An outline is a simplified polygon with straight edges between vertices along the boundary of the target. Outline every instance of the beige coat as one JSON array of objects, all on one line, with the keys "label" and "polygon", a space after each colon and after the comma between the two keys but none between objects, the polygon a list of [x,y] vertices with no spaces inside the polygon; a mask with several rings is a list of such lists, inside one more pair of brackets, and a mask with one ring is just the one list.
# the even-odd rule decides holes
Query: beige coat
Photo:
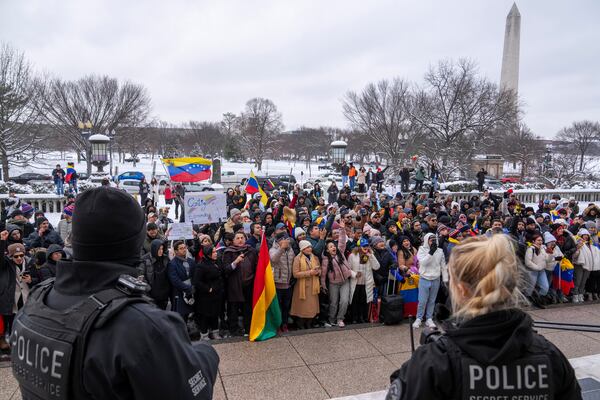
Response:
[{"label": "beige coat", "polygon": [[[314,318],[319,312],[319,294],[320,285],[318,277],[314,278],[309,271],[301,271],[301,257],[305,257],[304,253],[300,253],[294,258],[293,267],[293,275],[297,280],[294,286],[291,306],[290,315],[302,318]],[[311,255],[311,264],[310,269],[317,269],[320,273],[320,267],[318,259],[315,255]],[[305,299],[301,299],[300,289],[303,284],[304,288]]]},{"label": "beige coat", "polygon": [[[373,290],[375,286],[374,281],[373,274],[372,270],[377,270],[381,267],[375,256],[372,252],[369,254],[369,258],[366,264],[365,273],[365,286],[367,301],[368,303],[373,301]],[[348,258],[348,262],[351,268],[354,272],[358,272],[360,268],[360,257],[358,253],[353,252]],[[351,288],[350,299],[352,299],[356,288],[357,282],[356,276],[351,278]]]}]

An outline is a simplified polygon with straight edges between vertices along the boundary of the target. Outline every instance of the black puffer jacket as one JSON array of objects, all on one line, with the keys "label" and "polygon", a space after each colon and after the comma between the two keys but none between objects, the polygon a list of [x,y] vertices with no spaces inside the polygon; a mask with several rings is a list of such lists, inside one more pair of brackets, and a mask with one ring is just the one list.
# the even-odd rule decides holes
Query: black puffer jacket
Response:
[{"label": "black puffer jacket", "polygon": [[58,232],[52,230],[48,230],[41,236],[36,230],[23,240],[28,248],[37,248],[41,247],[46,248],[50,247],[52,244],[56,244],[62,247],[64,246],[64,243]]},{"label": "black puffer jacket", "polygon": [[9,257],[5,255],[7,247],[7,241],[0,241],[0,315],[9,315],[13,313],[13,308],[15,299],[16,277],[16,270],[14,265]]},{"label": "black puffer jacket", "polygon": [[517,308],[491,313],[474,318],[459,325],[447,325],[445,335],[418,348],[409,360],[391,376],[392,383],[387,399],[391,400],[400,399],[429,399],[514,398],[518,395],[528,395],[532,398],[581,399],[581,391],[573,370],[565,356],[555,346],[533,330],[530,316]]},{"label": "black puffer jacket", "polygon": [[51,256],[53,253],[62,252],[64,258],[64,253],[61,246],[55,244],[50,245],[45,253],[46,260],[44,264],[39,267],[33,266],[29,270],[32,280],[30,286],[35,286],[44,281],[48,279],[52,278],[56,276],[56,261],[52,260]]},{"label": "black puffer jacket", "polygon": [[395,268],[396,262],[389,249],[387,247],[383,249],[373,249],[373,252],[380,266],[378,270],[373,271],[373,276],[375,280],[376,285],[380,285],[386,283],[389,273],[390,269]]},{"label": "black puffer jacket", "polygon": [[196,268],[192,279],[192,283],[195,288],[195,310],[199,315],[216,317],[220,315],[224,296],[224,273],[222,268],[215,261],[205,258],[203,258]]},{"label": "black puffer jacket", "polygon": [[[232,245],[226,248],[223,254],[222,265],[225,272],[227,300],[230,302],[237,302],[252,301],[252,299],[245,299],[243,288],[253,285],[258,258],[257,252],[252,248],[246,245],[238,247]],[[235,268],[232,264],[241,253],[245,253],[245,259]]]},{"label": "black puffer jacket", "polygon": [[144,255],[138,268],[139,275],[143,276],[145,281],[150,285],[151,289],[149,293],[150,297],[157,301],[166,301],[169,297],[171,290],[171,284],[168,277],[168,269],[169,259],[166,254],[158,258],[158,252],[160,247],[164,245],[164,241],[160,239],[154,239],[150,245],[150,252]]}]

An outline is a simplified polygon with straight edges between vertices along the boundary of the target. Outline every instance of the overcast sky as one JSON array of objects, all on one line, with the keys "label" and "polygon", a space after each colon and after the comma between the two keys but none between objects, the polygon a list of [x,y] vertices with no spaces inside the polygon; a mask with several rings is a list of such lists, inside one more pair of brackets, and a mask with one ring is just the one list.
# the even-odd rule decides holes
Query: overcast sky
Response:
[{"label": "overcast sky", "polygon": [[[0,0],[0,39],[23,51],[37,69],[50,72],[66,79],[75,79],[90,73],[104,74],[141,83],[147,87],[152,97],[154,115],[173,123],[191,120],[220,120],[223,112],[240,112],[251,97],[271,98],[282,113],[287,130],[302,126],[348,126],[341,112],[341,99],[348,90],[360,90],[369,82],[398,76],[420,84],[426,69],[440,59],[470,57],[478,63],[482,74],[494,82],[499,82],[505,21],[513,1],[424,1],[280,1],[216,1]],[[600,1],[571,1],[525,0],[517,3],[522,15],[519,94],[525,105],[525,121],[537,135],[552,136],[562,127],[581,119],[600,120]]]}]

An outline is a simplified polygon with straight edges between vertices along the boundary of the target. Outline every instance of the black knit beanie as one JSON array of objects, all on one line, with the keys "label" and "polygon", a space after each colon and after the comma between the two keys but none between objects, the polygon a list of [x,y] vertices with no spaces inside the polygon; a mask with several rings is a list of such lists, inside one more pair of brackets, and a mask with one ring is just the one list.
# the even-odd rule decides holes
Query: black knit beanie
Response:
[{"label": "black knit beanie", "polygon": [[136,266],[140,259],[140,252],[146,234],[144,213],[140,206],[131,195],[115,188],[102,186],[93,189],[89,189],[77,196],[72,222],[72,241],[73,259],[77,261],[108,261],[132,266]]}]

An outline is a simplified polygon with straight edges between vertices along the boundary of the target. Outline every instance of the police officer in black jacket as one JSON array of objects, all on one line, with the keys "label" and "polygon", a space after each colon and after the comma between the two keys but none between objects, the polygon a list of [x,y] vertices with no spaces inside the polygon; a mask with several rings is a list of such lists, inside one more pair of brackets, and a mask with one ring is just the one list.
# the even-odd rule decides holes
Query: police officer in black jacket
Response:
[{"label": "police officer in black jacket", "polygon": [[178,314],[158,309],[144,294],[146,285],[135,278],[145,232],[143,211],[131,196],[115,188],[101,187],[84,191],[77,198],[73,220],[72,237],[73,261],[59,261],[55,283],[43,283],[30,294],[29,300],[16,318],[11,340],[13,372],[18,381],[24,399],[211,399],[219,361],[216,351],[208,343],[191,344],[184,322]]},{"label": "police officer in black jacket", "polygon": [[519,292],[517,288],[519,274],[516,255],[506,234],[469,239],[453,249],[448,267],[450,276],[450,290],[453,301],[453,317],[442,325],[441,331],[425,333],[425,345],[419,347],[401,369],[392,374],[387,400],[448,399],[481,399],[492,400],[515,399],[582,399],[581,391],[573,370],[565,356],[555,346],[533,330],[531,318],[524,312],[516,308]]}]

